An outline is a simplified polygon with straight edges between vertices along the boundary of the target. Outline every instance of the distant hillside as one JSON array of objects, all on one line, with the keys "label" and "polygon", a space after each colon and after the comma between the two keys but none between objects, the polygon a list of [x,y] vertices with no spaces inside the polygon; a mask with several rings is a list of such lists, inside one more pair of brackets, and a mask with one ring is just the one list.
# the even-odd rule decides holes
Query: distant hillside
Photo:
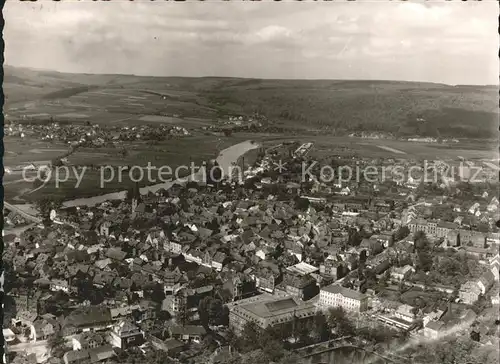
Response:
[{"label": "distant hillside", "polygon": [[306,124],[326,130],[349,131],[379,131],[402,135],[423,135],[427,136],[488,138],[498,129],[498,91],[491,87],[456,87],[444,85],[400,82],[368,81],[276,81],[266,80],[254,85],[240,86],[236,83],[221,89],[207,91],[213,102],[221,105],[237,105],[246,112],[256,111],[264,114],[271,118],[280,118],[295,124]]},{"label": "distant hillside", "polygon": [[[72,74],[22,69],[5,66],[4,91],[7,97],[7,107],[21,101],[41,100],[51,98],[64,98],[96,88],[145,89],[155,92],[177,92],[176,100],[182,101],[181,109],[201,110],[205,108],[216,109],[219,116],[259,112],[271,119],[285,125],[307,127],[335,132],[378,131],[407,136],[414,135],[452,137],[486,138],[494,136],[498,129],[498,89],[493,86],[452,86],[440,84],[386,81],[299,80],[269,80],[216,77],[191,78],[185,77],[147,77],[128,75],[100,75]],[[198,115],[205,118],[209,115]]]}]

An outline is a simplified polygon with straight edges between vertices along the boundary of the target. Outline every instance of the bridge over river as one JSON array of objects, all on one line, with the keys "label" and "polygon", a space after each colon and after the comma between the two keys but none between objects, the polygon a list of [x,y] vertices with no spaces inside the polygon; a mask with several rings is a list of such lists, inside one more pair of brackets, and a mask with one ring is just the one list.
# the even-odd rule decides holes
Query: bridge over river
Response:
[{"label": "bridge over river", "polygon": [[334,347],[325,349],[314,353],[305,355],[303,363],[306,364],[404,364],[406,361],[393,359],[376,353],[358,346],[352,345],[348,345],[346,346]]}]

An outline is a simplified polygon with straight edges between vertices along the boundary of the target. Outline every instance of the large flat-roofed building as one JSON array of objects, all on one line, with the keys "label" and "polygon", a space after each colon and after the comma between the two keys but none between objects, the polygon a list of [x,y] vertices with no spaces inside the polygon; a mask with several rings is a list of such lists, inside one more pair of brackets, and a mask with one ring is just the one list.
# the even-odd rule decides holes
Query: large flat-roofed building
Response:
[{"label": "large flat-roofed building", "polygon": [[288,272],[303,276],[306,275],[317,272],[319,268],[304,262],[299,262],[298,264],[285,268]]},{"label": "large flat-roofed building", "polygon": [[347,311],[362,312],[367,310],[368,306],[368,298],[366,295],[354,290],[346,288],[336,284],[335,284],[321,288],[320,295],[317,306],[323,310],[333,307],[341,307]]},{"label": "large flat-roofed building", "polygon": [[291,296],[280,298],[266,296],[261,299],[247,304],[237,305],[231,307],[229,317],[230,325],[236,333],[241,333],[245,325],[250,322],[254,322],[260,328],[265,329],[269,327],[273,327],[293,321],[295,319],[306,319],[315,315],[316,311],[315,305],[311,303],[303,302],[299,299]]}]

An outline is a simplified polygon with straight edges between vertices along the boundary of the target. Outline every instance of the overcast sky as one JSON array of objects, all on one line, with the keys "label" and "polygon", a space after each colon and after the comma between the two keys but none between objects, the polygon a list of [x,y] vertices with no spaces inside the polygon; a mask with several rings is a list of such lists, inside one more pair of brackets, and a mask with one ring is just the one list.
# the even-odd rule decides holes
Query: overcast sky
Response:
[{"label": "overcast sky", "polygon": [[7,1],[4,8],[5,27],[4,31],[6,64],[20,66],[58,70],[63,72],[114,73],[167,76],[229,76],[267,78],[381,79],[438,82],[453,84],[498,84],[498,38],[497,29],[498,5],[496,1],[435,3],[359,2],[258,3],[254,2],[148,2],[144,3],[120,1],[102,2],[29,2]]}]

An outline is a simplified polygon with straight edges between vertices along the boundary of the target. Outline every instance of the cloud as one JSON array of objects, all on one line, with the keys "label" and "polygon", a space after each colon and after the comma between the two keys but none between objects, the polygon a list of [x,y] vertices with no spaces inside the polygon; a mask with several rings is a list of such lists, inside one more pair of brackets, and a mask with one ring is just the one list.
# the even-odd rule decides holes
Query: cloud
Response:
[{"label": "cloud", "polygon": [[292,31],[288,28],[281,26],[271,25],[263,28],[256,32],[256,37],[264,42],[288,39],[292,36]]},{"label": "cloud", "polygon": [[419,80],[452,83],[498,83],[497,53],[498,45],[497,22],[498,9],[495,3],[432,3],[370,2],[358,1],[350,3],[272,3],[242,2],[183,3],[161,2],[145,3],[123,2],[92,3],[58,2],[47,3],[7,2],[4,7],[6,52],[6,63],[14,65],[56,69],[69,72],[124,73],[197,76],[214,75],[278,78],[358,78]]}]

